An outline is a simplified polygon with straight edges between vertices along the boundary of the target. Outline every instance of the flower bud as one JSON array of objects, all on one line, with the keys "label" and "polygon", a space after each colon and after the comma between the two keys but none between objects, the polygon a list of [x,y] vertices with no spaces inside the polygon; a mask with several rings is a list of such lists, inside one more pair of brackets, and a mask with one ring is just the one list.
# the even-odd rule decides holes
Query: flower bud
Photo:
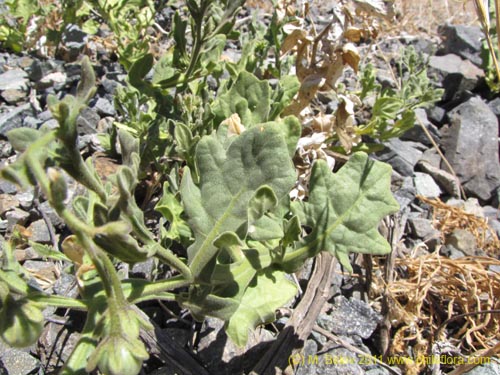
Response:
[{"label": "flower bud", "polygon": [[103,374],[110,375],[137,375],[141,369],[143,361],[148,359],[149,357],[144,345],[138,338],[132,339],[119,334],[117,335],[109,336],[102,340],[89,358],[86,369],[89,372],[93,371],[97,366]]},{"label": "flower bud", "polygon": [[62,176],[61,172],[54,168],[47,168],[47,174],[49,179],[50,185],[51,203],[56,206],[64,206],[64,202],[67,197],[67,185],[63,175]]},{"label": "flower bud", "polygon": [[136,240],[129,234],[130,230],[130,226],[126,223],[122,221],[118,221],[109,223],[98,228],[98,231],[94,237],[94,242],[108,253],[127,263],[134,263],[144,261],[148,258],[148,253],[142,250]]}]

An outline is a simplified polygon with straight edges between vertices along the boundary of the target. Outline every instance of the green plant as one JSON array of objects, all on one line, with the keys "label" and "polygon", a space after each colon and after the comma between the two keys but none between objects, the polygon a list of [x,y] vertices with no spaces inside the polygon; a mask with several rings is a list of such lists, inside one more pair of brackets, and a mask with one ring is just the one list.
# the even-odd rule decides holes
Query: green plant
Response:
[{"label": "green plant", "polygon": [[[166,225],[157,239],[147,225],[134,197],[139,176],[140,152],[138,139],[120,129],[118,134],[123,164],[105,184],[99,178],[90,159],[85,161],[77,150],[76,118],[95,91],[95,78],[88,59],[82,62],[82,78],[75,96],[68,95],[61,100],[50,97],[49,106],[60,127],[56,129],[16,129],[9,132],[8,137],[14,148],[21,153],[16,162],[1,170],[1,176],[23,186],[38,185],[44,196],[73,233],[62,244],[63,254],[47,246],[32,244],[42,255],[71,263],[78,281],[80,297],[76,299],[45,294],[29,285],[25,269],[13,258],[13,250],[20,240],[13,238],[4,249],[0,274],[0,316],[7,317],[0,323],[0,336],[12,346],[24,346],[33,343],[41,332],[43,322],[42,309],[47,306],[62,306],[87,311],[87,319],[78,343],[62,370],[63,374],[83,374],[96,368],[106,374],[137,374],[148,355],[139,337],[139,329],[151,329],[151,325],[137,315],[131,305],[148,300],[172,300],[189,309],[197,320],[211,315],[224,320],[227,334],[239,345],[245,345],[249,329],[273,320],[275,310],[295,298],[296,287],[286,276],[302,266],[306,259],[324,250],[334,254],[347,270],[351,270],[348,253],[387,254],[391,248],[377,230],[379,220],[399,208],[390,191],[391,167],[371,160],[364,153],[355,153],[341,170],[334,175],[324,161],[315,161],[311,174],[308,202],[291,201],[289,194],[295,183],[296,173],[291,159],[302,129],[296,118],[275,116],[277,106],[267,83],[258,80],[249,73],[242,72],[225,95],[220,95],[212,107],[216,117],[227,119],[236,114],[231,121],[222,121],[214,131],[201,135],[193,147],[189,127],[180,125],[175,131],[190,164],[172,170],[156,208],[163,215]],[[173,277],[152,281],[137,279],[120,279],[115,267],[117,262],[135,263],[153,257],[177,271]],[[66,174],[88,188],[88,195],[78,197],[68,206]],[[176,254],[170,248],[175,241],[186,251]]]},{"label": "green plant", "polygon": [[[396,82],[396,89],[388,88],[383,89],[376,81],[374,68],[370,63],[363,69],[360,81],[362,88],[359,98],[363,99],[370,95],[375,98],[371,113],[371,118],[367,123],[357,127],[355,132],[359,135],[366,135],[373,139],[381,141],[401,137],[405,132],[413,127],[416,121],[414,109],[428,106],[441,99],[444,90],[435,88],[430,81],[427,74],[427,64],[412,46],[403,50],[399,63],[399,73]],[[384,146],[379,144],[365,143],[354,148],[354,150],[363,149],[367,151],[375,151]]]}]

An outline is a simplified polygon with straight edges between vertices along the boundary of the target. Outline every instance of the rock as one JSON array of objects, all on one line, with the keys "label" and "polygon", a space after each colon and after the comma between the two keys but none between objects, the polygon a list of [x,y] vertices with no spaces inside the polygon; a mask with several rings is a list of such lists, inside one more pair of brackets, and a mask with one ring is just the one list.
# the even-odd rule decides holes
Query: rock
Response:
[{"label": "rock", "polygon": [[440,126],[444,124],[446,120],[446,110],[443,108],[439,106],[434,105],[426,109],[427,116],[430,121],[436,125]]},{"label": "rock", "polygon": [[[452,110],[449,114],[451,125],[442,142],[443,147],[446,151],[445,156],[453,168],[467,195],[476,197],[485,202],[491,199],[496,188],[500,186],[500,171],[498,147],[498,122],[496,117],[482,100],[474,97]],[[446,166],[443,161],[441,167],[446,170]]]},{"label": "rock", "polygon": [[[13,149],[11,143],[6,140],[1,140],[0,138],[0,159],[4,159],[7,158],[13,154]],[[0,189],[1,191],[1,187]]]},{"label": "rock", "polygon": [[463,60],[458,56],[454,54],[449,54],[444,56],[432,56],[429,61],[429,75],[434,77],[439,82],[441,82],[445,92],[443,97],[443,101],[460,100],[462,92],[474,90],[478,85],[480,79],[484,77],[484,72],[468,60]]},{"label": "rock", "polygon": [[35,242],[48,244],[52,242],[50,234],[46,224],[44,220],[40,219],[30,224],[28,228],[27,228],[31,233],[31,240]]},{"label": "rock", "polygon": [[31,208],[33,204],[34,196],[34,191],[31,187],[19,193],[15,196],[19,201],[20,207],[23,209],[27,210]]},{"label": "rock", "polygon": [[155,258],[151,257],[146,260],[147,261],[136,263],[134,264],[130,272],[131,273],[131,277],[141,278],[150,280],[155,269],[156,265]]},{"label": "rock", "polygon": [[98,98],[94,106],[94,108],[100,116],[104,117],[107,116],[114,116],[116,113],[113,103],[112,103],[106,99],[102,98]]},{"label": "rock", "polygon": [[414,168],[423,153],[418,149],[422,146],[414,142],[407,141],[403,141],[397,138],[394,138],[384,144],[388,147],[377,154],[377,158],[381,161],[389,163],[395,170],[403,176],[412,176]]},{"label": "rock", "polygon": [[31,81],[37,82],[42,79],[42,77],[46,76],[50,73],[54,72],[58,66],[52,60],[42,61],[38,60],[34,60],[32,64],[29,69],[29,77]]},{"label": "rock", "polygon": [[78,115],[77,121],[78,131],[80,135],[86,135],[95,133],[100,119],[100,117],[95,109],[90,108],[86,107],[88,108],[83,109],[79,116]]},{"label": "rock", "polygon": [[482,42],[484,39],[484,34],[478,26],[454,25],[447,24],[439,28],[439,32],[442,36],[444,40],[443,54],[454,53],[466,60],[470,61],[480,68],[482,64],[482,60],[480,55]]},{"label": "rock", "polygon": [[312,355],[311,353],[313,348],[304,351],[304,364],[297,369],[296,374],[299,375],[339,375],[364,374],[362,367],[358,363],[360,360],[359,356],[345,348],[340,347],[331,350],[326,353],[317,355],[317,348]]},{"label": "rock", "polygon": [[441,235],[440,231],[434,228],[431,220],[423,218],[409,218],[408,223],[412,234],[414,238],[419,239],[426,243],[428,250],[432,252],[436,246],[440,244],[441,240]]},{"label": "rock", "polygon": [[470,371],[464,373],[464,375],[500,375],[500,360],[492,356],[493,357],[489,357],[490,359],[490,363],[486,363],[476,367]]},{"label": "rock", "polygon": [[6,138],[6,134],[9,130],[21,127],[22,126],[23,118],[28,115],[33,115],[33,111],[31,109],[31,105],[28,103],[26,103],[13,109],[7,112],[0,115],[0,135]]},{"label": "rock", "polygon": [[[327,315],[322,313],[318,318],[318,325],[338,335],[348,336],[355,335],[365,339],[369,338],[373,333],[377,326],[380,317],[369,305],[362,301],[354,299],[347,300],[344,296],[338,296],[335,299],[334,309]],[[349,317],[348,321],[345,317]]]},{"label": "rock", "polygon": [[28,80],[28,75],[24,70],[20,69],[11,69],[13,70],[8,70],[0,75],[0,91],[11,90],[27,90],[29,81]]},{"label": "rock", "polygon": [[0,194],[0,216],[4,216],[5,213],[16,207],[18,207],[19,203],[19,202],[14,195],[6,194]]},{"label": "rock", "polygon": [[75,61],[83,50],[86,44],[88,37],[86,33],[81,30],[79,26],[74,24],[71,24],[66,27],[63,36],[64,45],[68,50],[69,57],[68,55],[67,57],[69,61]]},{"label": "rock", "polygon": [[417,121],[413,127],[404,133],[401,137],[402,140],[412,141],[421,143],[429,147],[433,145],[426,133],[422,128],[421,124],[424,125],[434,141],[439,144],[440,133],[436,126],[431,123],[428,119],[425,110],[422,108],[415,109],[415,113]]},{"label": "rock", "polygon": [[445,256],[451,259],[459,259],[465,257],[465,254],[461,251],[457,249],[453,246],[449,244],[447,245],[441,246],[440,250],[439,251],[440,255]]},{"label": "rock", "polygon": [[22,350],[11,348],[5,344],[0,340],[0,370],[6,370],[5,374],[18,375],[26,375],[34,373],[38,373],[38,369],[40,368],[40,362],[28,353]]},{"label": "rock", "polygon": [[478,255],[477,253],[476,240],[473,234],[467,230],[463,229],[455,229],[451,234],[447,236],[446,241],[446,245],[450,245],[463,253],[468,256],[474,256]]},{"label": "rock", "polygon": [[442,194],[441,190],[432,177],[428,174],[419,172],[415,172],[413,180],[415,186],[416,194],[428,198],[437,198]]},{"label": "rock", "polygon": [[418,163],[418,167],[421,167],[421,164],[425,164],[424,163],[428,164],[433,167],[438,168],[440,167],[441,163],[441,157],[435,148],[430,148],[426,150],[425,150],[420,159]]},{"label": "rock", "polygon": [[12,194],[16,193],[17,189],[16,185],[6,180],[0,179],[0,193]]},{"label": "rock", "polygon": [[398,189],[394,192],[394,196],[400,206],[400,211],[406,207],[415,199],[416,193],[415,187],[413,182],[413,178],[407,175],[402,181]]},{"label": "rock", "polygon": [[27,260],[22,266],[33,275],[45,282],[49,282],[52,286],[58,278],[60,273],[55,264],[56,263],[40,260]]},{"label": "rock", "polygon": [[489,102],[488,101],[488,106],[491,110],[497,117],[500,116],[500,98],[497,97]]},{"label": "rock", "polygon": [[[47,216],[54,227],[62,227],[64,224],[64,222],[50,205],[48,201],[43,201],[45,202],[41,203],[39,207],[42,212]],[[70,194],[67,195],[70,196]]]},{"label": "rock", "polygon": [[205,319],[204,328],[201,335],[201,339],[198,348],[198,355],[211,373],[218,374],[225,374],[229,375],[243,373],[243,370],[249,370],[265,352],[269,345],[274,339],[273,335],[268,331],[262,328],[249,332],[249,338],[247,344],[244,348],[237,347],[226,335],[223,328],[225,322],[211,317]]},{"label": "rock", "polygon": [[5,217],[7,221],[7,228],[10,232],[11,231],[15,225],[25,225],[30,215],[29,213],[18,208],[14,208],[13,210],[9,211],[5,214]]},{"label": "rock", "polygon": [[450,173],[445,171],[430,164],[429,162],[420,160],[418,164],[419,169],[420,169],[428,175],[429,175],[438,183],[439,187],[443,188],[450,196],[455,197],[460,197],[460,185],[459,181],[455,176]]},{"label": "rock", "polygon": [[13,105],[18,103],[20,102],[27,97],[28,94],[27,91],[20,90],[16,89],[9,89],[7,90],[6,90],[1,93],[1,97],[9,104]]},{"label": "rock", "polygon": [[[76,279],[74,275],[62,271],[60,276],[55,283],[53,289],[55,294],[76,298],[78,294],[78,290],[76,287]],[[74,293],[70,294],[72,290]]]},{"label": "rock", "polygon": [[54,89],[58,91],[64,88],[66,84],[67,80],[67,76],[64,72],[60,72],[56,71],[57,72],[52,72],[44,76],[37,82],[36,87],[39,90],[44,90],[50,87],[54,87]]}]

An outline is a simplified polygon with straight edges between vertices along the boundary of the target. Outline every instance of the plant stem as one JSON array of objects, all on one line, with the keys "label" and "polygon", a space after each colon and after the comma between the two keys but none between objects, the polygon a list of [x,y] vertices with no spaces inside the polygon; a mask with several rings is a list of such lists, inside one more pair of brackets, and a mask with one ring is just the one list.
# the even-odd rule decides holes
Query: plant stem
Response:
[{"label": "plant stem", "polygon": [[185,282],[189,283],[193,281],[193,275],[190,268],[183,262],[171,251],[164,248],[156,242],[153,242],[149,244],[153,246],[156,251],[156,256],[163,262],[173,268],[177,270],[181,273],[185,280]]},{"label": "plant stem", "polygon": [[70,308],[80,310],[87,310],[88,308],[87,304],[83,301],[72,298],[54,295],[37,294],[35,295],[30,295],[30,300],[40,303],[56,307]]}]

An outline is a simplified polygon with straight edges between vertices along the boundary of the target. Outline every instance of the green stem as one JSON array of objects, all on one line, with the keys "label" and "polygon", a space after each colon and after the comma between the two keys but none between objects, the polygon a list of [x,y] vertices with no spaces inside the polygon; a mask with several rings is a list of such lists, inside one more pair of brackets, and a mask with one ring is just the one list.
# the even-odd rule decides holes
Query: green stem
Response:
[{"label": "green stem", "polygon": [[193,281],[193,275],[190,268],[183,262],[171,251],[164,248],[156,242],[152,242],[147,245],[153,246],[156,252],[156,256],[164,263],[177,270],[181,273],[187,284]]},{"label": "green stem", "polygon": [[101,182],[96,178],[87,165],[84,161],[81,155],[76,147],[70,148],[66,147],[72,164],[72,168],[79,174],[73,176],[76,180],[86,187],[95,192],[104,203],[106,200],[106,193],[104,188]]},{"label": "green stem", "polygon": [[72,298],[54,295],[36,294],[34,295],[30,295],[29,299],[36,302],[56,307],[69,308],[80,310],[87,310],[88,308],[87,304],[83,301]]}]

